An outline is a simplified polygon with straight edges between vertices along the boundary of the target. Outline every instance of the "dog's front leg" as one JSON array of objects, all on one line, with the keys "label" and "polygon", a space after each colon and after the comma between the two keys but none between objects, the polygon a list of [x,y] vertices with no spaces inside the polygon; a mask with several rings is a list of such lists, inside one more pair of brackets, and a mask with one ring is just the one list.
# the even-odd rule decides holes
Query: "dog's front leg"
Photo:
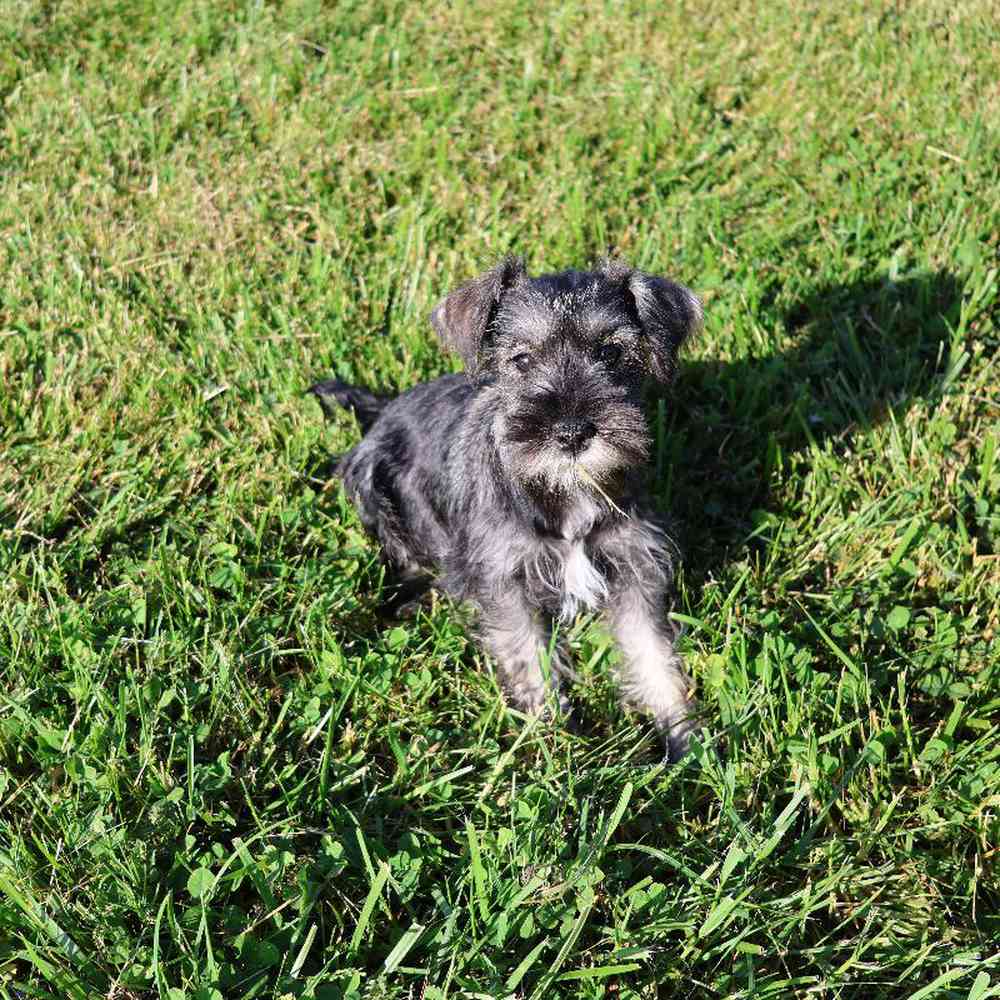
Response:
[{"label": "dog's front leg", "polygon": [[607,609],[609,624],[623,656],[622,677],[624,693],[628,701],[652,715],[665,741],[668,759],[676,762],[686,751],[690,735],[697,726],[694,716],[696,705],[689,695],[691,682],[685,671],[682,659],[676,652],[665,624],[662,620],[662,601],[645,593],[633,585],[614,595]]},{"label": "dog's front leg", "polygon": [[546,698],[549,690],[555,694],[560,707],[565,713],[569,707],[568,701],[560,694],[558,653],[552,646],[551,626],[525,601],[516,584],[512,582],[510,592],[480,603],[480,630],[484,646],[496,662],[502,685],[512,706],[526,713],[540,714],[546,709]]}]

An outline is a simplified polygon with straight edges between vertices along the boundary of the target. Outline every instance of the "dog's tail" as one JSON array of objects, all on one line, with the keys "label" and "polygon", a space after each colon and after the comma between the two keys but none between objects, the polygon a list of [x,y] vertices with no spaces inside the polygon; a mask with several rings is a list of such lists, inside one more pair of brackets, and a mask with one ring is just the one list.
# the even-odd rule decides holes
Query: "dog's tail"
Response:
[{"label": "dog's tail", "polygon": [[366,389],[350,385],[338,379],[329,379],[317,383],[306,390],[317,397],[326,415],[331,415],[336,407],[346,408],[354,412],[363,432],[367,432],[385,407],[393,397],[376,394]]}]

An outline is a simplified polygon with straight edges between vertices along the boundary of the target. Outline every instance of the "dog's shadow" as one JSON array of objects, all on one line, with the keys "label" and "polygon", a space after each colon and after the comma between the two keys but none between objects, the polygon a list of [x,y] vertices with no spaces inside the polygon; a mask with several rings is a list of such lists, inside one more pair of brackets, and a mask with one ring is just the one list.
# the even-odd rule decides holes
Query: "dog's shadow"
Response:
[{"label": "dog's shadow", "polygon": [[665,420],[657,456],[656,496],[680,523],[686,579],[696,587],[720,572],[729,561],[742,556],[753,532],[754,510],[768,509],[770,484],[776,467],[796,461],[812,444],[848,447],[853,434],[905,410],[916,400],[938,393],[949,352],[949,331],[958,325],[962,287],[951,274],[937,272],[822,287],[774,317],[761,310],[761,321],[770,320],[780,338],[794,341],[792,349],[733,361],[697,360],[684,362],[672,397],[665,407]]}]

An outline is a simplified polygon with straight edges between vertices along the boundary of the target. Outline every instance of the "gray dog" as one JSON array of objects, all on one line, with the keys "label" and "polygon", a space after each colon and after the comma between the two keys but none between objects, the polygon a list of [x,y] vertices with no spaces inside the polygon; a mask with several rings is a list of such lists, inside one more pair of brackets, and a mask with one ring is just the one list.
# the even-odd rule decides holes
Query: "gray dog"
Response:
[{"label": "gray dog", "polygon": [[455,599],[469,601],[478,609],[483,645],[494,658],[510,701],[522,711],[540,712],[550,690],[566,708],[558,684],[566,670],[552,644],[552,624],[585,609],[602,611],[623,655],[622,681],[626,700],[654,716],[672,760],[684,753],[694,724],[687,677],[664,615],[675,547],[643,502],[640,478],[651,444],[642,401],[642,385],[650,377],[664,387],[673,380],[679,346],[702,323],[701,303],[687,288],[612,261],[591,272],[569,271],[530,278],[519,259],[507,258],[491,271],[455,290],[434,309],[430,319],[441,340],[465,361],[465,373],[442,376],[391,399],[331,379],[312,388],[325,406],[331,402],[354,410],[366,435],[338,464],[337,473],[404,590],[429,582]]}]

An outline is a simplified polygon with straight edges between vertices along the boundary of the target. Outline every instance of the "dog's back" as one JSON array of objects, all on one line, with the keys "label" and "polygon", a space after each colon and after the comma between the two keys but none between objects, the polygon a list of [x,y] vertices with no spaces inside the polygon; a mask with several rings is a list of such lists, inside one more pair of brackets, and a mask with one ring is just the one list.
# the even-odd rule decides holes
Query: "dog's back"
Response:
[{"label": "dog's back", "polygon": [[327,400],[354,412],[365,434],[360,443],[340,459],[335,469],[367,530],[379,539],[392,569],[400,573],[431,572],[450,543],[446,485],[439,481],[449,463],[449,451],[456,442],[455,427],[461,420],[475,391],[473,383],[463,374],[452,374],[418,385],[393,399],[332,379],[311,388],[327,409]]}]

